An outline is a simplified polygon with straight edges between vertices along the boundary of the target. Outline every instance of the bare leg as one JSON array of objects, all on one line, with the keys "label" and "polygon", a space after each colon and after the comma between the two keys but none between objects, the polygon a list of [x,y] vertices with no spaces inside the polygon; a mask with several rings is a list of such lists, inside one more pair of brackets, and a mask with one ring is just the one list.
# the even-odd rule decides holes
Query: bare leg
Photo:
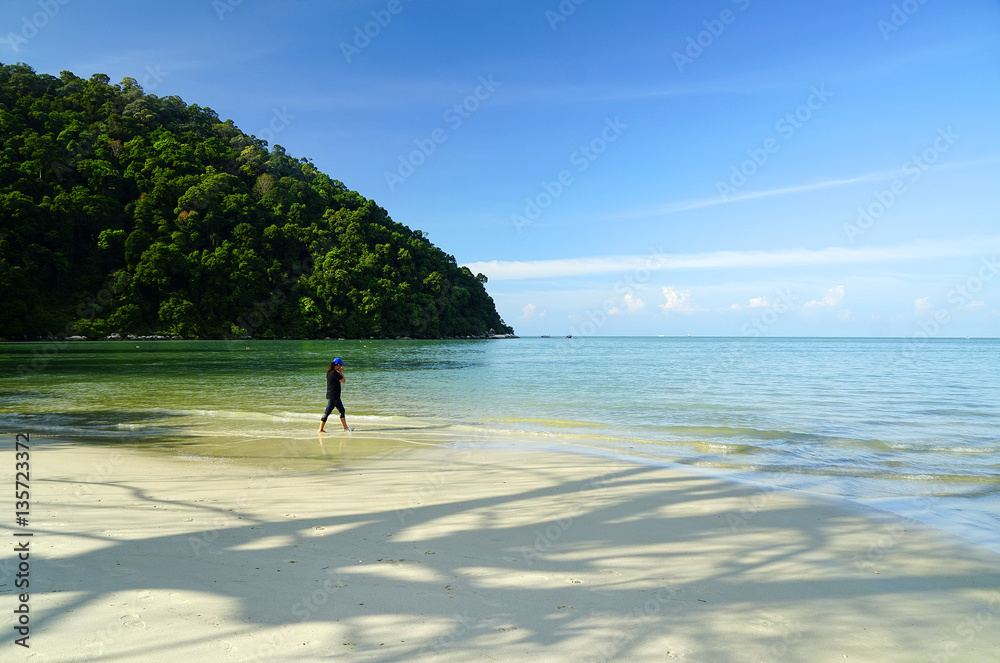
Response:
[{"label": "bare leg", "polygon": [[319,428],[318,433],[325,433],[325,432],[324,428],[326,421],[325,419],[321,419],[321,424]]},{"label": "bare leg", "polygon": [[342,424],[345,431],[353,431],[353,429],[348,426],[346,422],[346,418],[342,416],[340,419]]}]

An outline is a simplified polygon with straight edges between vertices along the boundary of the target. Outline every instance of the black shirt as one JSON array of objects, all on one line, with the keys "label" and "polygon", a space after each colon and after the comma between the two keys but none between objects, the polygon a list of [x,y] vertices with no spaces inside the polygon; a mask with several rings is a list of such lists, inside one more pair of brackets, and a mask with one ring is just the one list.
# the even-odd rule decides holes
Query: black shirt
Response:
[{"label": "black shirt", "polygon": [[327,386],[326,399],[339,399],[341,396],[341,382],[344,378],[335,368],[327,373]]}]

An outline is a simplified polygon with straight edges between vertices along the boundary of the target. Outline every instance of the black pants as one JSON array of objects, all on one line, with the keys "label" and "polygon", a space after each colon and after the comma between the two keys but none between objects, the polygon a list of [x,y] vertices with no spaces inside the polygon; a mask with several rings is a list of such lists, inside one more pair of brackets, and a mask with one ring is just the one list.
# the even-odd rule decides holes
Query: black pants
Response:
[{"label": "black pants", "polygon": [[328,404],[322,418],[323,423],[327,421],[328,417],[334,408],[336,408],[340,414],[340,418],[345,418],[346,411],[340,397],[333,399],[328,399]]}]

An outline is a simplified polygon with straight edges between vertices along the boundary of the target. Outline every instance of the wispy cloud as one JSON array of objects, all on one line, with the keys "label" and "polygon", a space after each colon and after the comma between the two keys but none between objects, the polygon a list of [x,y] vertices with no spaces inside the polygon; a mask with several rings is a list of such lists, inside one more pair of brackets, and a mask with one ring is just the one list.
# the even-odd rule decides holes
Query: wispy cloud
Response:
[{"label": "wispy cloud", "polygon": [[892,175],[892,171],[883,171],[850,178],[828,179],[790,186],[756,191],[748,191],[727,197],[717,196],[701,199],[677,202],[634,212],[633,216],[655,216],[674,213],[701,208],[735,203],[747,200],[805,192],[868,182],[881,181],[886,179]]},{"label": "wispy cloud", "polygon": [[852,248],[832,247],[821,249],[787,249],[744,251],[726,251],[685,254],[665,254],[652,264],[648,255],[590,257],[528,261],[483,261],[464,264],[474,273],[483,273],[491,280],[507,280],[574,277],[640,270],[659,271],[707,269],[750,269],[888,262],[925,259],[937,259],[981,255],[985,252],[1000,250],[1000,236],[972,237],[938,241],[920,240],[892,247],[866,247]]},{"label": "wispy cloud", "polygon": [[613,219],[648,218],[678,213],[690,210],[742,202],[747,200],[792,194],[870,182],[883,181],[893,176],[896,170],[875,172],[848,178],[832,178],[784,187],[755,191],[748,191],[725,197],[719,196],[675,202],[640,208],[613,215]]},{"label": "wispy cloud", "polygon": [[[873,182],[882,182],[903,176],[902,166],[895,168],[842,178],[829,178],[800,184],[755,191],[746,191],[730,196],[724,197],[720,195],[707,198],[687,200],[640,208],[613,215],[613,219],[648,218],[678,213],[690,210],[742,202],[748,200],[787,195]],[[936,170],[953,170],[988,165],[1000,161],[1000,155],[981,159],[944,164],[935,166]]]}]

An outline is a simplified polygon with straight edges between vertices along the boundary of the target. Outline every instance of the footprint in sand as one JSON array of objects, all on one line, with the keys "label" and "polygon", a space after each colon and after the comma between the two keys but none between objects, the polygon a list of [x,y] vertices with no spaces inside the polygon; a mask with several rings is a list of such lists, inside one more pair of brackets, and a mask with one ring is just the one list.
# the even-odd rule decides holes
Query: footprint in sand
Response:
[{"label": "footprint in sand", "polygon": [[222,640],[224,641],[217,641],[212,643],[212,646],[223,650],[224,652],[229,653],[233,653],[234,646],[230,642]]},{"label": "footprint in sand", "polygon": [[143,620],[137,615],[126,615],[121,618],[123,626],[130,628],[145,628],[145,624]]},{"label": "footprint in sand", "polygon": [[175,605],[184,605],[190,603],[189,599],[184,598],[183,595],[176,592],[170,592],[168,595],[170,602]]},{"label": "footprint in sand", "polygon": [[80,653],[74,660],[82,659],[83,660],[100,658],[103,654],[104,643],[93,637],[88,637],[83,640],[78,648],[73,653]]}]

